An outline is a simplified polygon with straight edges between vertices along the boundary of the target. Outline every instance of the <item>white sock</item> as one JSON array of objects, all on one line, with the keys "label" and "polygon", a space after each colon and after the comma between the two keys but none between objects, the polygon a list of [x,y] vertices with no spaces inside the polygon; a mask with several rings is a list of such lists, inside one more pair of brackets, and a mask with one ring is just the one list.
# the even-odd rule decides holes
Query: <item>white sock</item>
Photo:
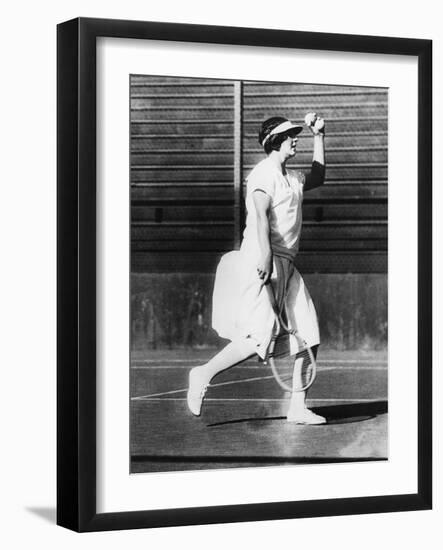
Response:
[{"label": "white sock", "polygon": [[[300,411],[306,408],[306,391],[293,391],[291,395],[290,405],[289,407],[291,411]],[[302,385],[301,373],[302,369],[303,360],[304,359],[300,358],[295,361],[293,372],[292,386],[294,390],[294,388],[303,386]]]}]

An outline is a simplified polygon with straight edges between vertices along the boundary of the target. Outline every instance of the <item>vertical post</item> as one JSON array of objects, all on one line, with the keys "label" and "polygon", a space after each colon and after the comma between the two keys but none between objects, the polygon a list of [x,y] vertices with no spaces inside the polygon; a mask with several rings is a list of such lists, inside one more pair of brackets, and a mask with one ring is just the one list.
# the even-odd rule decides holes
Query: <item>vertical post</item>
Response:
[{"label": "vertical post", "polygon": [[236,250],[240,246],[242,230],[243,193],[242,176],[242,139],[243,119],[242,104],[243,96],[242,91],[243,85],[242,81],[235,81],[234,84],[234,243]]}]

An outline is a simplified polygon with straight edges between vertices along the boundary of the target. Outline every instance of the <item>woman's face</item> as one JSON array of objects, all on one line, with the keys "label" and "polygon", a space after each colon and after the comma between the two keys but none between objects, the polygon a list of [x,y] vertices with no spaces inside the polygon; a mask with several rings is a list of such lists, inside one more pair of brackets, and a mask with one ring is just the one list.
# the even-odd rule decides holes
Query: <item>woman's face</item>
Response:
[{"label": "woman's face", "polygon": [[282,143],[280,147],[280,151],[283,155],[286,158],[290,158],[296,155],[296,146],[298,139],[295,135],[288,135],[284,141]]}]

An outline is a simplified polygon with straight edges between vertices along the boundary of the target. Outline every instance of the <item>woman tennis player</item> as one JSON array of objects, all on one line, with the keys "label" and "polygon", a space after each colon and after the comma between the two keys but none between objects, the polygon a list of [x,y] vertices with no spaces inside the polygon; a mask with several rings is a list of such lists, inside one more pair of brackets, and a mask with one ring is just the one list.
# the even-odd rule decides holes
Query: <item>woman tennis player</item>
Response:
[{"label": "woman tennis player", "polygon": [[[273,117],[263,122],[259,135],[259,141],[267,156],[255,166],[247,178],[246,206],[247,210],[246,226],[240,250],[224,254],[217,269],[213,297],[213,312],[212,325],[221,337],[229,339],[230,343],[204,365],[193,368],[190,372],[187,399],[188,407],[194,415],[199,416],[207,387],[214,376],[257,353],[264,360],[271,339],[275,321],[275,314],[265,285],[272,284],[277,303],[284,303],[286,316],[289,325],[298,332],[315,353],[320,342],[317,318],[313,302],[301,276],[294,264],[299,246],[302,223],[302,205],[303,193],[323,184],[325,173],[324,146],[324,121],[313,113],[307,113],[305,121],[314,137],[313,161],[310,173],[304,173],[287,169],[285,164],[296,155],[297,136],[304,128],[282,117]],[[306,408],[306,392],[296,392],[292,394],[286,420],[300,424],[322,424],[327,420]]]}]

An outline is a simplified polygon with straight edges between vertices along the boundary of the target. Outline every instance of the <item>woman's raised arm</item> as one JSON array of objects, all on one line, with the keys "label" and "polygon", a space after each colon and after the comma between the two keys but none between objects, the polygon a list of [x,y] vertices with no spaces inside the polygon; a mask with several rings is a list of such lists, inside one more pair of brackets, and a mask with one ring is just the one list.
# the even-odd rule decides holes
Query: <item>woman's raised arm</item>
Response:
[{"label": "woman's raised arm", "polygon": [[325,178],[325,148],[324,144],[325,134],[325,125],[324,120],[320,118],[314,113],[308,113],[305,118],[305,122],[311,131],[314,137],[314,147],[311,171],[306,175],[304,187],[304,191],[307,191],[323,185]]}]

